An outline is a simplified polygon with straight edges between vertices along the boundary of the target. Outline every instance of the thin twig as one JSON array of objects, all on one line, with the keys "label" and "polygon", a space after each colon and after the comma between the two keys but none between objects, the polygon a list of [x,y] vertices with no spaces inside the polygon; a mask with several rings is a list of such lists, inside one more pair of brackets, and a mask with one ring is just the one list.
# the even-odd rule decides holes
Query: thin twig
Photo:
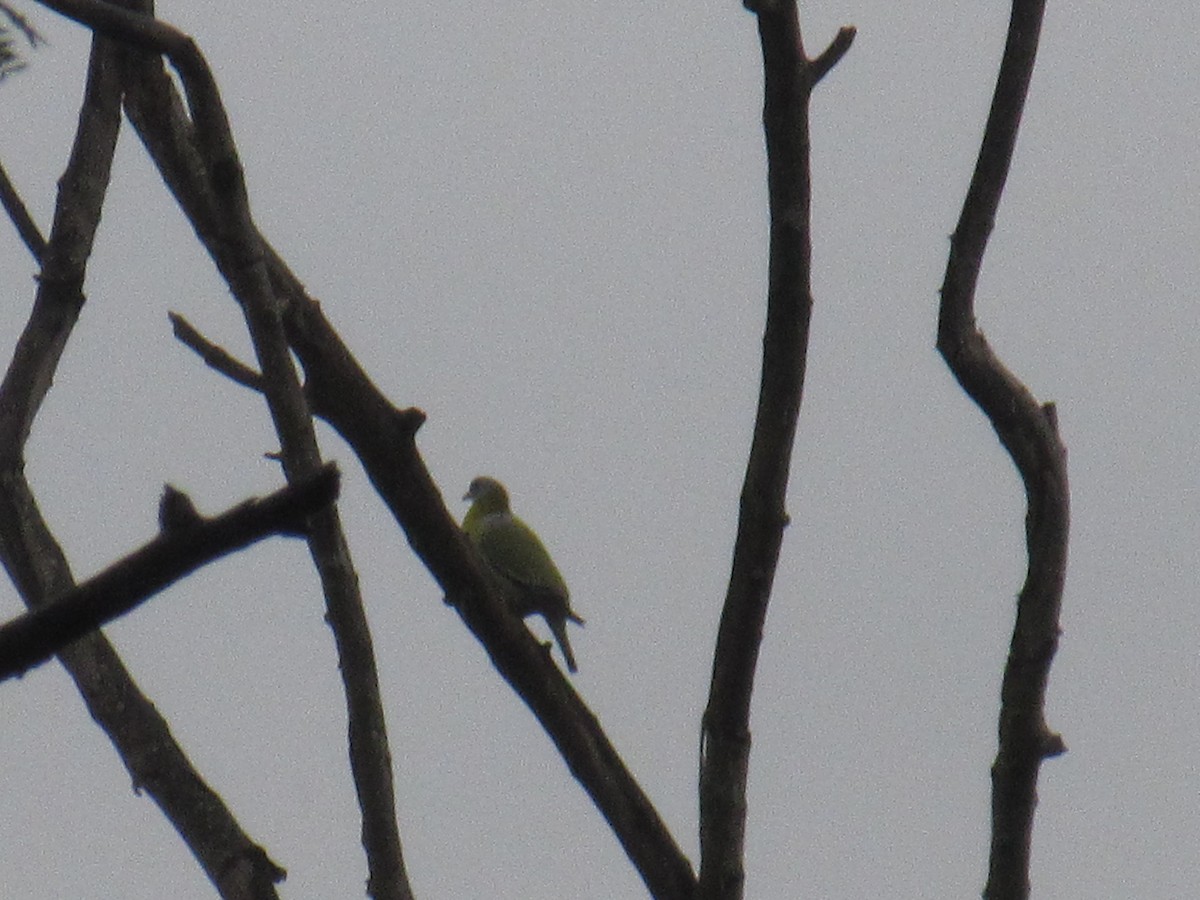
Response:
[{"label": "thin twig", "polygon": [[11,181],[2,164],[0,164],[0,202],[14,224],[20,237],[30,251],[35,261],[41,265],[46,251],[46,241]]},{"label": "thin twig", "polygon": [[171,311],[168,316],[172,324],[173,332],[177,339],[196,353],[207,365],[235,382],[258,392],[262,392],[264,388],[262,376],[256,371],[236,358],[228,351],[206,338],[182,316]]},{"label": "thin twig", "polygon": [[826,49],[810,63],[810,73],[811,83],[815,86],[840,60],[850,48],[857,33],[855,26],[843,26],[838,32],[834,39]]}]

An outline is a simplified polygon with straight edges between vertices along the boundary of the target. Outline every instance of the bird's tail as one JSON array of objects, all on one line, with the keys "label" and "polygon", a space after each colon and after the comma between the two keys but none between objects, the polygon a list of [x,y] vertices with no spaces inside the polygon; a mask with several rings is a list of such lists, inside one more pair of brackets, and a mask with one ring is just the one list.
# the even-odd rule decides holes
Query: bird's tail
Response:
[{"label": "bird's tail", "polygon": [[576,661],[569,640],[566,628],[566,621],[568,617],[582,625],[582,620],[568,611],[567,616],[547,618],[547,623],[559,646],[568,668],[569,672],[573,673],[577,672]]}]

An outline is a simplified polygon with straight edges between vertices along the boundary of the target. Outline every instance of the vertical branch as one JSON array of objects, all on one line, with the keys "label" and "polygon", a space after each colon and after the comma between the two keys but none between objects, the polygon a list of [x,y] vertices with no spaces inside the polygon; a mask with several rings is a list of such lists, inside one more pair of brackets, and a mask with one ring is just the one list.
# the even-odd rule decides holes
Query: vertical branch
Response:
[{"label": "vertical branch", "polygon": [[745,3],[757,15],[764,69],[764,127],[767,147],[770,218],[768,291],[760,392],[751,450],[742,491],[732,570],[718,633],[708,705],[703,717],[700,780],[700,825],[701,867],[698,897],[712,900],[742,897],[744,884],[744,840],[750,736],[748,724],[751,698],[763,627],[787,517],[784,506],[791,455],[802,394],[811,310],[810,155],[808,111],[811,88],[849,48],[855,30],[845,27],[827,52],[812,62],[805,57],[795,0]]},{"label": "vertical branch", "polygon": [[983,409],[1023,479],[1027,500],[1026,539],[1028,561],[1002,684],[998,752],[992,770],[992,832],[988,879],[983,896],[989,900],[1023,900],[1030,895],[1029,868],[1038,772],[1042,760],[1066,751],[1062,738],[1048,729],[1044,714],[1046,686],[1059,635],[1059,616],[1066,569],[1069,515],[1066,451],[1059,437],[1054,404],[1043,404],[997,359],[974,320],[974,295],[983,258],[1008,173],[1037,51],[1044,0],[1014,0],[1005,50],[977,163],[952,243],[941,294],[937,347],[965,392]]}]

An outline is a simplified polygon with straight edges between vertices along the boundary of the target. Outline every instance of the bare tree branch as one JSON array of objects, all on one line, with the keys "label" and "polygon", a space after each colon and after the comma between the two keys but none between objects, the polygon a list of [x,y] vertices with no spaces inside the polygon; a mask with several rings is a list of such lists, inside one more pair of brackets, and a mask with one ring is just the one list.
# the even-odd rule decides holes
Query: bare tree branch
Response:
[{"label": "bare tree branch", "polygon": [[[495,665],[539,719],[575,775],[604,814],[655,898],[691,898],[695,883],[691,867],[595,719],[537,641],[494,592],[485,570],[445,507],[415,447],[414,437],[425,417],[419,409],[397,409],[380,394],[294,276],[276,257],[272,266],[278,290],[289,298],[289,334],[309,376],[307,387],[314,413],[328,421],[352,446],[376,488],[408,535],[409,541],[446,592],[446,597],[489,653]],[[214,357],[214,346],[196,334],[185,341],[206,359]],[[255,386],[218,364],[217,369],[251,388]]]},{"label": "bare tree branch", "polygon": [[811,279],[809,98],[813,84],[848,50],[855,29],[843,28],[818,65],[806,59],[795,0],[759,0],[745,5],[757,14],[765,77],[763,117],[767,148],[770,232],[767,310],[759,401],[751,450],[742,491],[732,570],[719,627],[708,704],[703,717],[700,777],[700,825],[701,867],[698,897],[710,900],[735,900],[743,895],[746,792],[750,747],[749,714],[759,647],[787,517],[785,503],[791,455],[802,396],[812,304]]},{"label": "bare tree branch", "polygon": [[[44,0],[48,6],[108,36],[168,57],[185,86],[191,122],[169,122],[156,142],[177,145],[184,139],[191,145],[184,158],[201,180],[191,190],[205,199],[206,244],[242,307],[262,371],[264,392],[282,447],[281,457],[288,480],[306,477],[320,465],[320,456],[307,406],[291,361],[277,303],[264,267],[262,242],[250,214],[243,173],[220,94],[204,56],[190,37],[148,15],[128,12],[93,0]],[[348,707],[350,761],[363,819],[363,842],[369,865],[368,893],[379,900],[408,900],[412,895],[403,860],[395,814],[393,775],[372,644],[350,554],[335,508],[330,508],[312,518],[307,541],[326,596],[328,621],[335,636]],[[125,72],[127,86],[133,94],[135,80],[163,78],[153,62],[129,60]],[[180,104],[170,102],[156,111],[170,115],[183,111]],[[157,98],[170,96],[161,86]]]},{"label": "bare tree branch", "polygon": [[84,301],[82,289],[86,267],[107,186],[119,123],[120,90],[112,70],[111,52],[94,43],[88,74],[88,85],[72,152],[62,179],[52,227],[52,239],[41,251],[42,268],[33,314],[20,337],[0,391],[6,402],[0,409],[0,462],[7,464],[21,456],[30,428],[51,383],[52,375]]},{"label": "bare tree branch", "polygon": [[448,511],[415,445],[415,434],[426,416],[418,409],[396,409],[372,383],[295,277],[276,258],[271,265],[278,291],[289,299],[287,322],[290,341],[306,372],[308,392],[315,412],[325,418],[353,448],[376,489],[406,533],[411,546],[443,588],[447,600],[486,649],[495,667],[535,714],[571,770],[603,814],[654,897],[664,900],[691,900],[696,882],[690,865],[595,718],[544,649],[492,588],[480,560]]},{"label": "bare tree branch", "polygon": [[857,33],[855,26],[843,26],[828,47],[816,58],[810,61],[810,82],[813,87],[836,65],[850,48]]},{"label": "bare tree branch", "polygon": [[210,519],[197,518],[175,527],[167,527],[156,539],[54,600],[0,626],[0,680],[18,675],[53,656],[58,650],[131,610],[176,581],[209,562],[275,534],[303,536],[307,517],[336,499],[339,478],[336,467],[330,463],[313,478],[284,488],[266,497],[243,503],[221,515]]},{"label": "bare tree branch", "polygon": [[221,373],[235,382],[258,392],[262,392],[264,388],[262,377],[258,372],[236,358],[226,350],[207,339],[181,315],[171,312],[169,316],[175,336],[182,343],[197,353],[208,366]]},{"label": "bare tree branch", "polygon": [[1023,900],[1029,896],[1029,867],[1038,773],[1042,760],[1066,751],[1061,736],[1051,731],[1045,721],[1045,691],[1059,636],[1059,618],[1067,557],[1069,510],[1066,451],[1060,439],[1053,404],[1042,404],[996,357],[975,322],[974,296],[982,261],[1005,184],[1036,56],[1045,0],[1014,0],[1005,50],[977,163],[952,243],[942,288],[937,347],[962,387],[988,417],[1023,478],[1027,499],[1026,534],[1028,561],[1026,580],[1018,599],[1017,616],[1002,684],[998,753],[992,769],[992,834],[988,880],[983,896],[989,900]]},{"label": "bare tree branch", "polygon": [[[406,532],[411,543],[504,676],[533,711],[614,830],[656,898],[690,898],[695,882],[692,868],[594,718],[524,625],[489,590],[480,564],[445,507],[415,447],[414,435],[425,417],[418,409],[397,410],[373,385],[285,264],[266,246],[275,294],[286,299],[285,319],[291,345],[303,363],[307,377],[306,389],[313,412],[331,422],[354,448],[373,483]],[[216,227],[202,168],[187,143],[188,127],[168,79],[142,76],[129,81],[126,105],[130,117],[168,185],[202,241],[217,258]]]},{"label": "bare tree branch", "polygon": [[[71,157],[62,178],[53,223],[43,258],[36,301],[0,388],[0,556],[27,605],[33,607],[70,591],[75,584],[64,555],[42,518],[24,474],[24,445],[83,303],[82,285],[105,193],[120,120],[120,95],[114,46],[98,37],[93,42],[87,85]],[[277,896],[273,884],[285,875],[240,828],[221,800],[193,768],[152,703],[142,695],[108,642],[97,632],[63,649],[60,657],[80,691],[91,714],[113,742],[139,789],[145,789],[173,823],[224,898],[231,900],[268,900]]]},{"label": "bare tree branch", "polygon": [[41,264],[46,248],[46,242],[40,231],[2,165],[0,165],[0,202],[14,224],[22,240],[26,245],[37,262]]}]

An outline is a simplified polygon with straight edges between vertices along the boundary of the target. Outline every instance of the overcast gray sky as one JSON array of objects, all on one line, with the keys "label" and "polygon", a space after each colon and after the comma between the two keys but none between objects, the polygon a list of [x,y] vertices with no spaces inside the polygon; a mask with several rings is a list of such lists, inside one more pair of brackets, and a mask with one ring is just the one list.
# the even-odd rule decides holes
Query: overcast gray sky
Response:
[{"label": "overcast gray sky", "polygon": [[[765,177],[760,124],[761,70],[754,18],[735,2],[434,4],[254,5],[225,1],[159,7],[209,54],[229,106],[258,221],[391,398],[429,413],[419,445],[452,505],[475,474],[497,475],[554,552],[588,625],[572,637],[581,667],[575,683],[694,860],[698,729],[754,408],[765,289]],[[755,897],[978,896],[985,878],[999,680],[1023,571],[1023,499],[1013,467],[933,350],[938,284],[986,113],[1006,26],[1005,3],[803,4],[808,50],[816,54],[843,23],[860,29],[853,50],[819,88],[813,104],[815,316],[786,535],[755,695],[746,895]],[[1198,55],[1193,4],[1167,0],[1136,10],[1078,2],[1050,3],[1021,140],[978,293],[978,320],[1000,354],[1042,400],[1055,400],[1070,456],[1073,526],[1061,649],[1052,674],[1048,712],[1071,752],[1043,766],[1032,873],[1035,896],[1072,900],[1191,897],[1200,889],[1196,600],[1198,387]],[[152,536],[160,485],[173,481],[209,513],[279,484],[262,453],[275,447],[262,401],[213,375],[169,337],[169,308],[248,358],[238,311],[130,132],[124,132],[79,325],[29,446],[29,474],[80,578]],[[345,446],[324,431],[324,451],[347,472],[342,508],[369,605],[393,745],[404,849],[420,898],[641,897],[641,881],[526,709],[500,681],[376,500]],[[365,878],[332,642],[304,547],[278,540],[212,566],[106,631],[202,772],[288,873],[284,897],[358,897]],[[152,802],[140,796],[60,669],[51,664],[0,688],[0,877],[6,897],[193,899],[213,892]],[[74,128],[88,38],[29,3],[21,7],[50,40],[26,72],[0,85],[0,156],[44,228]],[[0,234],[0,334],[7,359],[33,297],[35,267],[10,227]],[[22,608],[9,584],[1,585],[0,616]]]}]

